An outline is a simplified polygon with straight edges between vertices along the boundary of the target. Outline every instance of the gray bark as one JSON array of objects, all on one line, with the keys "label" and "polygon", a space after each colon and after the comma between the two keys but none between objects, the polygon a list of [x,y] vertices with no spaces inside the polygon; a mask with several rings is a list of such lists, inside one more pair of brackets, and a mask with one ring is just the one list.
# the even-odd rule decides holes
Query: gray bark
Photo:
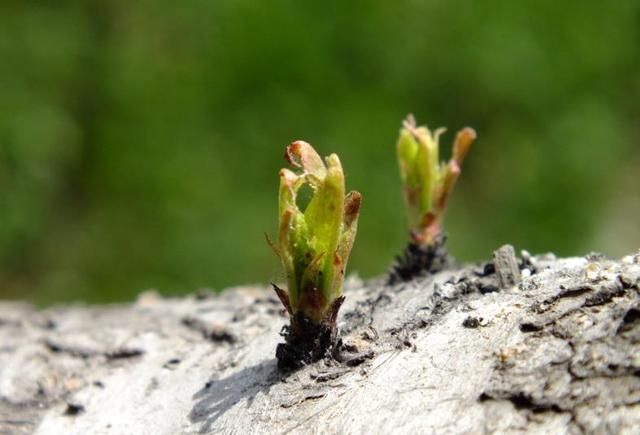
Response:
[{"label": "gray bark", "polygon": [[230,288],[218,296],[202,294],[184,298],[163,298],[147,292],[131,305],[57,307],[39,311],[24,303],[0,303],[0,433],[77,434],[284,433],[609,433],[638,433],[640,423],[640,253],[615,262],[596,256],[555,260],[552,256],[533,258],[517,287],[499,288],[497,276],[478,264],[393,286],[386,286],[381,279],[367,282],[351,277],[345,285],[346,301],[338,318],[343,340],[341,362],[326,359],[289,374],[277,371],[274,353],[281,329],[287,320],[274,294],[267,287]]}]

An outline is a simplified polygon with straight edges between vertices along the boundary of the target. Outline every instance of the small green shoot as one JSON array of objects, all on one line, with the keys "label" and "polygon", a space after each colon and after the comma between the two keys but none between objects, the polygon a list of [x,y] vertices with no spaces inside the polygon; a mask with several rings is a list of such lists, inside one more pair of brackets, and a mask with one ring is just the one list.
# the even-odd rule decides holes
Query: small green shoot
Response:
[{"label": "small green shoot", "polygon": [[403,188],[403,192],[411,243],[422,246],[433,246],[441,236],[443,219],[448,201],[460,172],[463,161],[476,135],[475,131],[468,126],[457,133],[453,146],[452,159],[448,162],[439,162],[439,137],[446,129],[439,128],[432,132],[425,126],[417,126],[413,115],[408,115],[401,128],[397,146],[397,153]]},{"label": "small green shoot", "polygon": [[[345,195],[345,183],[343,170],[338,155],[332,154],[323,161],[316,151],[307,142],[297,141],[286,148],[285,157],[296,172],[285,168],[280,171],[279,206],[279,231],[276,243],[269,242],[280,260],[286,276],[287,291],[274,285],[274,289],[290,316],[290,325],[286,345],[280,345],[277,354],[280,363],[285,359],[292,359],[307,362],[318,359],[335,338],[337,313],[344,299],[342,292],[345,269],[356,235],[361,198],[360,193],[353,191]],[[303,212],[298,205],[298,193],[304,185],[311,187],[312,195]]]}]

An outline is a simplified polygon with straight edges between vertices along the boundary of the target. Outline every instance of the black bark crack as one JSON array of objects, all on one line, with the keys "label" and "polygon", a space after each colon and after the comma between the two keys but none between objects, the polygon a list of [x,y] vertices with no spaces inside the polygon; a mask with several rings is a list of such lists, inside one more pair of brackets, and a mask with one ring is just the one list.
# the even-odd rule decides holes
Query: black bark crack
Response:
[{"label": "black bark crack", "polygon": [[409,281],[417,277],[424,276],[436,273],[446,269],[452,265],[452,261],[446,248],[446,235],[440,234],[432,245],[420,245],[413,243],[409,243],[406,247],[402,255],[396,257],[396,260],[389,274],[388,284],[392,285],[401,282]]}]

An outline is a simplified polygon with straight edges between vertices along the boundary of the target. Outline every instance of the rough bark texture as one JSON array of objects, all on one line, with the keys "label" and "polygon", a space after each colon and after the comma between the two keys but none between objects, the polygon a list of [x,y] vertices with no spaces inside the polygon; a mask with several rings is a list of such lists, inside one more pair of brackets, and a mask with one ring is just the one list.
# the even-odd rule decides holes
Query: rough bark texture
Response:
[{"label": "rough bark texture", "polygon": [[614,262],[594,256],[557,260],[550,257],[529,259],[518,286],[500,289],[495,271],[483,264],[391,286],[382,279],[364,283],[353,278],[348,281],[339,322],[343,340],[336,360],[323,360],[286,375],[277,370],[274,354],[286,316],[271,289],[254,287],[230,289],[218,296],[203,295],[171,300],[144,293],[135,304],[94,307],[72,306],[38,311],[22,303],[0,303],[0,433],[81,434],[279,433],[519,433],[637,433],[640,425],[640,254]]}]

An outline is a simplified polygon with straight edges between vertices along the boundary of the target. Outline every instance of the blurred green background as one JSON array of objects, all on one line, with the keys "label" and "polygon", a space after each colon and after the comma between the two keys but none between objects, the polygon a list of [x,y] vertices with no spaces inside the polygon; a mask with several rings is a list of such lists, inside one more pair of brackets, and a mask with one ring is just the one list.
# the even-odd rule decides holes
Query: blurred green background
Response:
[{"label": "blurred green background", "polygon": [[364,197],[360,230],[349,268],[365,277],[382,274],[404,245],[405,231],[394,145],[401,119],[409,112],[431,127],[449,126],[442,143],[448,151],[455,130],[469,124],[480,135],[466,162],[446,222],[452,254],[465,261],[485,258],[505,241],[530,251],[574,255],[596,250],[616,257],[640,248],[640,1],[506,1],[326,1],[322,2],[234,0],[176,1],[73,0],[45,1],[5,0],[0,3],[0,298],[23,298],[41,304],[79,300],[97,302],[130,300],[141,290],[153,288],[167,294],[273,280],[281,277],[277,261],[264,242],[263,233],[276,231],[278,169],[284,165],[283,149],[293,139],[306,139],[324,155],[337,151],[347,172],[347,188],[360,190]]}]

